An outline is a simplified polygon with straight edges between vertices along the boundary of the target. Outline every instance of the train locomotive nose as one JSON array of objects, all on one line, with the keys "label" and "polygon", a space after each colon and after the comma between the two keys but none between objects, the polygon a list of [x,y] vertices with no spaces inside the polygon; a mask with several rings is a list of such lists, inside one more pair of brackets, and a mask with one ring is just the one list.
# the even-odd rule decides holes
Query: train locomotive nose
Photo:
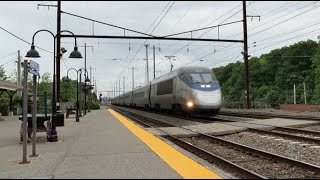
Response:
[{"label": "train locomotive nose", "polygon": [[217,92],[209,94],[205,93],[200,93],[196,94],[195,99],[194,97],[195,104],[196,104],[198,108],[205,109],[212,109],[219,108],[221,106],[222,102],[222,96],[220,91],[217,91]]}]

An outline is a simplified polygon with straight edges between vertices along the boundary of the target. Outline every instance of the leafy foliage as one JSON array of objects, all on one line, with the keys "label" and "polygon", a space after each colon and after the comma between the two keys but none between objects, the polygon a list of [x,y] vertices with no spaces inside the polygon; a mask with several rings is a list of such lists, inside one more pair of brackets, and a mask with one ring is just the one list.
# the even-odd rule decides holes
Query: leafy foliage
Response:
[{"label": "leafy foliage", "polygon": [[[251,102],[252,101],[266,102],[273,107],[277,107],[281,104],[286,103],[292,104],[294,102],[293,97],[294,95],[293,86],[296,85],[296,98],[297,104],[304,104],[304,88],[303,83],[306,85],[307,103],[320,104],[320,47],[317,42],[310,40],[299,42],[288,47],[272,50],[269,54],[264,54],[259,57],[252,57],[249,61],[249,71],[250,93]],[[245,102],[245,97],[244,64],[239,62],[213,69],[221,85],[224,99],[224,101],[240,101]]]}]

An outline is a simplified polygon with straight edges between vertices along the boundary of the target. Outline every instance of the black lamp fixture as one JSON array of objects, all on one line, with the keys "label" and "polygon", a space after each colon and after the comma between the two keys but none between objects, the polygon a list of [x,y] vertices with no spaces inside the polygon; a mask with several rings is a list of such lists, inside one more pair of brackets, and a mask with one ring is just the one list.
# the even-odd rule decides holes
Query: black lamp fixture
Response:
[{"label": "black lamp fixture", "polygon": [[75,45],[74,49],[70,54],[69,58],[82,58],[82,56],[80,52],[78,51],[78,47],[76,46]]},{"label": "black lamp fixture", "polygon": [[[28,51],[26,56],[24,57],[35,58],[39,58],[40,56],[37,50],[35,50],[35,47],[32,43],[31,49]],[[73,51],[70,54],[69,58],[82,58],[82,56],[80,52],[79,53],[78,48],[79,47],[75,46]],[[68,50],[63,49],[62,52],[64,53]]]},{"label": "black lamp fixture", "polygon": [[88,79],[88,75],[85,80],[85,83],[90,83],[91,82],[89,78]]},{"label": "black lamp fixture", "polygon": [[40,56],[37,50],[35,50],[35,47],[33,43],[31,46],[31,49],[28,51],[26,56],[24,57],[35,58],[39,58]]}]

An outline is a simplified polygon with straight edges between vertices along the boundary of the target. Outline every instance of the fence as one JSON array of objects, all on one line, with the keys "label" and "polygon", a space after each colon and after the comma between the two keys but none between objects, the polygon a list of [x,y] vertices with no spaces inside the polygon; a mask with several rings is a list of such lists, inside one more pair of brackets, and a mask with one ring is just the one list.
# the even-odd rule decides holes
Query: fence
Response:
[{"label": "fence", "polygon": [[[224,108],[241,109],[246,109],[246,102],[240,101],[225,101],[224,100],[222,108],[223,107]],[[268,109],[272,108],[268,103],[264,102],[259,102],[255,101],[250,103],[251,109]]]}]

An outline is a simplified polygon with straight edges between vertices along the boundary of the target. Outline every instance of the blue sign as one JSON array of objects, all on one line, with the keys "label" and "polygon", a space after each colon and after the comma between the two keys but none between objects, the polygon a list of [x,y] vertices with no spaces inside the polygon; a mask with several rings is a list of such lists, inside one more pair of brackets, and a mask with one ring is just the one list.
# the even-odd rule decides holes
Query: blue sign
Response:
[{"label": "blue sign", "polygon": [[31,60],[30,59],[29,65],[29,69],[32,69],[36,71],[39,71],[39,64]]},{"label": "blue sign", "polygon": [[36,76],[40,76],[39,72],[31,69],[29,69],[29,73],[30,73]]}]

